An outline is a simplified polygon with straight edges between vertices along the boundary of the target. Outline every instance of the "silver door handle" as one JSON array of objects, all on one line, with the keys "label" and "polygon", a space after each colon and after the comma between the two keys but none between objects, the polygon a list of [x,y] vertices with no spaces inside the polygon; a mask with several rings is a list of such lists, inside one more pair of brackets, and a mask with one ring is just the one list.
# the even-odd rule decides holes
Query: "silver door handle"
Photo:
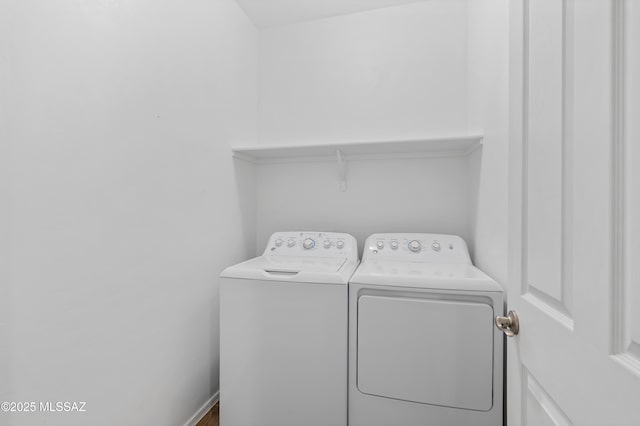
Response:
[{"label": "silver door handle", "polygon": [[508,312],[507,316],[496,316],[495,320],[495,324],[497,328],[504,332],[505,336],[512,337],[519,333],[519,321],[517,313],[512,310]]}]

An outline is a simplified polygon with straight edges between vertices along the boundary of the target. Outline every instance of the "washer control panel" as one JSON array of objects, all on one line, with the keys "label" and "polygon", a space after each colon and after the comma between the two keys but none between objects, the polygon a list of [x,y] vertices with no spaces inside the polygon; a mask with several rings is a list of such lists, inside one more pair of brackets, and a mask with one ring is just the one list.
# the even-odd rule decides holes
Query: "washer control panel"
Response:
[{"label": "washer control panel", "polygon": [[363,260],[368,259],[392,260],[418,262],[431,263],[471,263],[466,243],[461,237],[455,235],[414,233],[382,233],[372,235],[367,238],[363,255]]},{"label": "washer control panel", "polygon": [[292,231],[288,232],[278,232],[273,234],[270,238],[264,253],[264,255],[275,256],[300,256],[323,257],[352,257],[357,258],[357,243],[354,237],[348,234],[342,233],[305,231]]}]

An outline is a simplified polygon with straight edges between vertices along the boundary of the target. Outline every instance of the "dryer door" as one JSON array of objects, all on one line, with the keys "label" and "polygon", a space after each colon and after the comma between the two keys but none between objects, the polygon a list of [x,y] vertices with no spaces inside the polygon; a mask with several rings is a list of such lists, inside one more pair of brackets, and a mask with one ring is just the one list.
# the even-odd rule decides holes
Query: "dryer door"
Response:
[{"label": "dryer door", "polygon": [[421,403],[483,411],[490,410],[493,403],[493,309],[489,305],[481,303],[418,298],[390,297],[363,295],[358,300],[357,385],[359,390],[367,394]]}]

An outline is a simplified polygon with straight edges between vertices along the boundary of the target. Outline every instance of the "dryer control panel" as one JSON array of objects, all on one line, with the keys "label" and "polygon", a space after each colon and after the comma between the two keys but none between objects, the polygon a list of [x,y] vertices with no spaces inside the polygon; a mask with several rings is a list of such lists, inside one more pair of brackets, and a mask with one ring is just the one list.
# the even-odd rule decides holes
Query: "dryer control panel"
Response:
[{"label": "dryer control panel", "polygon": [[335,257],[352,258],[357,259],[357,243],[354,237],[348,234],[342,233],[303,231],[291,231],[289,232],[276,232],[270,238],[264,253],[265,256],[288,256],[323,257]]},{"label": "dryer control panel", "polygon": [[392,260],[426,263],[459,263],[472,264],[465,241],[460,237],[455,235],[416,233],[382,233],[369,236],[366,241],[363,256],[363,261],[367,259]]}]

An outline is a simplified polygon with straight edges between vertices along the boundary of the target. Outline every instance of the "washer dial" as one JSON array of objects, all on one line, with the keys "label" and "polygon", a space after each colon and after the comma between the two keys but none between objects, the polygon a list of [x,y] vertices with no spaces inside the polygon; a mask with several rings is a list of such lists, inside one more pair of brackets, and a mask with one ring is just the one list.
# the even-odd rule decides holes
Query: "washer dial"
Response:
[{"label": "washer dial", "polygon": [[312,238],[308,238],[304,240],[303,245],[304,249],[312,249],[314,246],[315,248],[315,240],[311,239]]}]

